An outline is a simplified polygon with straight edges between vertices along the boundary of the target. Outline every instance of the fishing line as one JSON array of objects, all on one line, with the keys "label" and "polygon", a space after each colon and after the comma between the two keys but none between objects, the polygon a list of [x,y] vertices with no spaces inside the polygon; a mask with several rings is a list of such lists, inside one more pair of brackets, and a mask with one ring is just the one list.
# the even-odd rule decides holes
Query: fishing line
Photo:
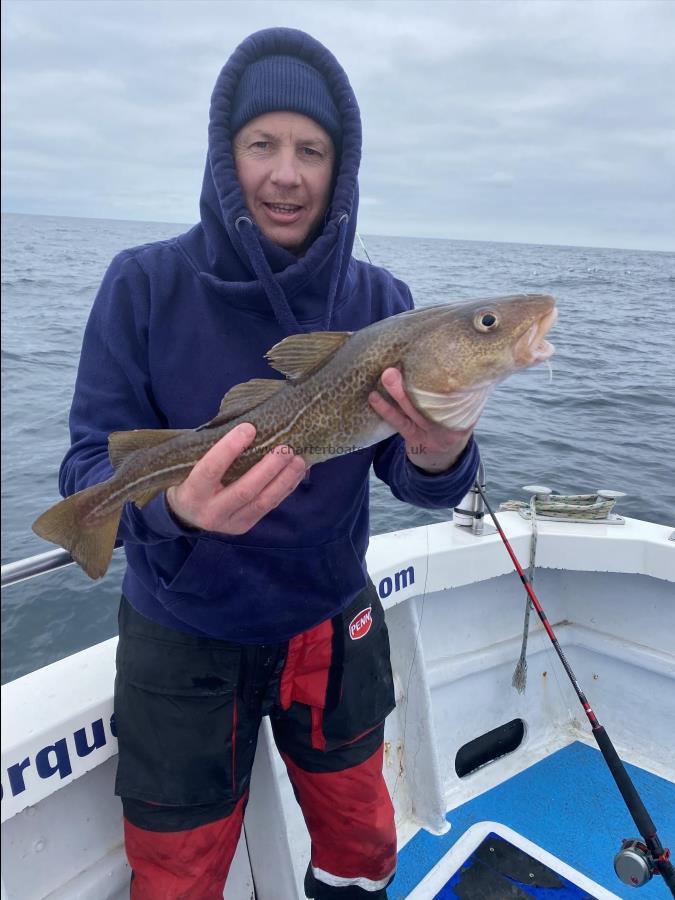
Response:
[{"label": "fishing line", "polygon": [[[404,750],[407,730],[409,695],[409,691],[412,675],[416,660],[423,619],[427,587],[427,583],[429,567],[429,542],[428,525],[425,531],[426,539],[426,564],[424,585],[418,617],[418,624],[414,644],[413,654],[405,689],[405,708],[403,728],[403,732],[401,740],[401,754]],[[399,782],[402,776],[402,760],[399,758],[399,763],[398,770],[393,788],[391,794],[392,804],[395,798]],[[369,263],[373,265],[372,260],[364,243],[357,230],[356,235]]]},{"label": "fishing line", "polygon": [[356,235],[365,254],[370,264],[373,265],[373,264],[366,247],[360,235],[357,230]]},{"label": "fishing line", "polygon": [[[624,840],[620,851],[615,860],[615,869],[621,879],[636,886],[644,883],[651,878],[654,871],[661,874],[673,897],[675,897],[675,869],[670,861],[670,851],[663,847],[658,837],[656,828],[641,798],[605,729],[599,722],[578,682],[574,673],[560,645],[543,608],[516,556],[514,551],[490,505],[480,483],[476,480],[475,485],[502,540],[525,589],[569,678],[590,723],[594,737],[637,828],[644,839],[644,845],[635,840]],[[623,855],[622,861],[634,866],[642,864],[644,868],[632,868],[638,873],[627,881],[619,870],[619,859]],[[638,880],[638,874],[644,875],[643,880]],[[623,873],[627,869],[622,865]]]},{"label": "fishing line", "polygon": [[550,361],[550,359],[546,359],[545,361],[544,359],[544,364],[548,370],[549,376],[548,384],[551,384],[553,381],[553,367]]}]

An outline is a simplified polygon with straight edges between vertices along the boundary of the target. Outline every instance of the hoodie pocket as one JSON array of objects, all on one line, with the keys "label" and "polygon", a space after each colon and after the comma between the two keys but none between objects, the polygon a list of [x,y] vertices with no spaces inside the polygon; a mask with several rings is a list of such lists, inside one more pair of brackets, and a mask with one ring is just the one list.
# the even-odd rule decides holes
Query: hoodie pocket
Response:
[{"label": "hoodie pocket", "polygon": [[195,542],[182,564],[172,578],[159,577],[160,590],[173,594],[179,594],[188,593],[205,597],[209,595],[213,590],[212,586],[218,572],[222,558],[227,550],[227,544],[220,540],[206,536],[200,536]]},{"label": "hoodie pocket", "polygon": [[335,615],[346,597],[358,595],[367,581],[363,566],[348,536],[310,548],[241,545],[205,536],[199,539],[175,576],[169,581],[160,578],[159,593],[161,601],[172,614],[203,632],[241,643],[281,642]]}]

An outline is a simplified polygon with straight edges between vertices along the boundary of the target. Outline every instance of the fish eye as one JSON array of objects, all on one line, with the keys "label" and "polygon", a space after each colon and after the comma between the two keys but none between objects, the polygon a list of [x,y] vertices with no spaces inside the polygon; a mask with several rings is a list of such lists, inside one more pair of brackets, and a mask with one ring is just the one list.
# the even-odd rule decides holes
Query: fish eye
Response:
[{"label": "fish eye", "polygon": [[475,317],[474,324],[478,331],[488,332],[494,330],[498,327],[499,321],[495,313],[489,311],[478,313]]}]

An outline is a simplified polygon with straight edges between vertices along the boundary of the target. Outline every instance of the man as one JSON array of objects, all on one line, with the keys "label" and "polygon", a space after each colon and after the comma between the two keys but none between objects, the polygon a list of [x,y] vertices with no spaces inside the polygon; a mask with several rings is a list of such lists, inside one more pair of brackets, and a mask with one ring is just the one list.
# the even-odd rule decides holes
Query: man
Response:
[{"label": "man", "polygon": [[[382,900],[395,871],[396,841],[392,807],[382,775],[383,720],[395,705],[383,608],[364,567],[368,535],[368,474],[371,465],[398,498],[422,506],[453,506],[474,480],[479,454],[469,432],[452,433],[423,419],[408,401],[399,371],[388,370],[381,376],[392,402],[373,392],[372,407],[400,433],[373,447],[316,465],[310,472],[290,448],[276,448],[236,482],[223,488],[220,476],[254,438],[252,425],[237,426],[206,454],[184,482],[140,508],[128,504],[120,528],[128,563],[123,585],[115,699],[119,752],[116,792],[122,797],[134,900],[219,899],[240,833],[260,719],[267,713],[312,838],[311,862],[304,885],[308,897]],[[212,98],[207,159],[198,225],[178,238],[124,251],[113,261],[102,283],[87,326],[71,415],[72,446],[61,468],[61,490],[67,495],[110,476],[106,439],[111,431],[142,427],[192,428],[212,418],[226,390],[241,381],[270,375],[263,353],[288,334],[314,330],[353,331],[412,306],[409,289],[386,271],[357,262],[350,256],[356,227],[361,131],[358,107],[345,73],[327,49],[303,32],[278,28],[255,33],[239,46],[218,77]],[[369,607],[373,623],[364,639],[351,640],[348,623]]]}]

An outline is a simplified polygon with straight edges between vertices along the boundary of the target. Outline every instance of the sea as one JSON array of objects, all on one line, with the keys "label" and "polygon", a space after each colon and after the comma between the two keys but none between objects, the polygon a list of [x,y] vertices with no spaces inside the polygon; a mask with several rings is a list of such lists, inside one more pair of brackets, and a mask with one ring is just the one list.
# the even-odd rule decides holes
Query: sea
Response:
[{"label": "sea", "polygon": [[[541,365],[508,378],[490,398],[476,431],[486,471],[488,494],[495,506],[508,499],[527,499],[522,486],[542,483],[561,493],[583,493],[603,488],[624,492],[614,511],[626,516],[675,525],[675,253],[631,250],[362,235],[354,255],[369,258],[409,284],[418,307],[456,299],[545,291],[558,299],[559,319],[549,337],[556,346],[551,373]],[[112,257],[120,250],[180,233],[185,227],[173,224],[2,214],[2,564],[54,548],[31,533],[31,522],[58,498],[58,468],[69,443],[68,415],[84,328],[97,288]],[[2,682],[6,682],[114,635],[124,561],[118,552],[104,580],[93,583],[75,565],[7,588],[2,591]],[[450,519],[451,509],[426,511],[401,503],[373,475],[371,514],[372,534]]]}]

